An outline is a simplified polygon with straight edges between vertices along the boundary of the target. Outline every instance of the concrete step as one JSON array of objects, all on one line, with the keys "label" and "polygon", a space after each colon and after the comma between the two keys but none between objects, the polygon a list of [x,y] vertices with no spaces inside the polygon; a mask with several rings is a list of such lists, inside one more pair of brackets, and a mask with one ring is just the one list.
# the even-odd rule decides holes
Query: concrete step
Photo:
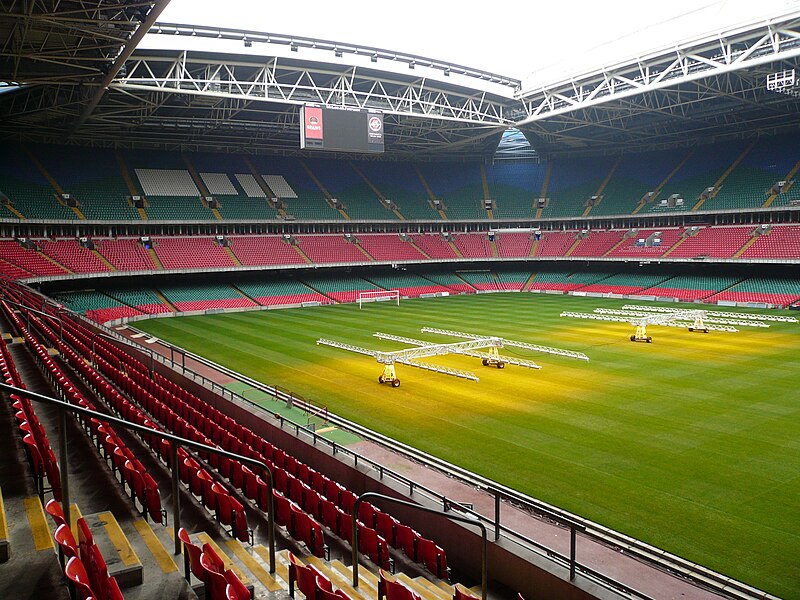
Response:
[{"label": "concrete step", "polygon": [[114,577],[121,589],[125,589],[143,584],[144,578],[144,571],[142,563],[133,547],[114,516],[111,512],[105,512],[86,515],[84,519],[92,533],[95,543],[99,548],[106,562],[109,576]]},{"label": "concrete step", "polygon": [[157,525],[155,530],[143,519],[122,522],[121,526],[140,558],[144,569],[144,580],[142,585],[124,590],[126,600],[174,599],[187,600],[197,600],[197,596],[183,576],[183,570],[179,565],[172,553],[169,537],[165,535],[163,527]]},{"label": "concrete step", "polygon": [[67,582],[55,551],[55,547],[46,516],[38,496],[10,496],[6,495],[3,504],[8,526],[7,531],[8,544],[11,551],[7,562],[0,567],[0,598],[25,600],[43,598],[59,600],[70,600]]}]

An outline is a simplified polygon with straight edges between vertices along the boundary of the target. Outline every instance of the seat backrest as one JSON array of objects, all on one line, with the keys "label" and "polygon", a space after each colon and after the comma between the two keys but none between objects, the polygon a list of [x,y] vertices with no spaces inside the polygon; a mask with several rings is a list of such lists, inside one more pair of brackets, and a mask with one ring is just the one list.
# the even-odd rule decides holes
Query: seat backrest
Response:
[{"label": "seat backrest", "polygon": [[[201,581],[205,581],[205,573],[200,564],[200,557],[202,553],[201,547],[193,543],[190,539],[188,532],[182,527],[179,531],[179,540],[183,543],[185,560],[188,561],[187,568],[190,568],[192,573]],[[188,580],[188,570],[185,574]]]},{"label": "seat backrest", "polygon": [[71,530],[65,523],[58,526],[54,534],[54,538],[60,549],[63,556],[67,559],[78,556],[78,547]]},{"label": "seat backrest", "polygon": [[95,596],[90,585],[88,575],[84,566],[79,558],[73,557],[68,562],[65,568],[65,574],[74,584],[78,597],[82,600],[87,600]]},{"label": "seat backrest", "polygon": [[454,600],[478,600],[476,596],[471,593],[460,584],[457,582],[454,586]]},{"label": "seat backrest", "polygon": [[205,597],[210,600],[225,599],[226,589],[228,584],[222,572],[217,571],[212,558],[204,551],[201,555],[200,560],[200,564],[205,572],[205,589],[206,593]]},{"label": "seat backrest", "polygon": [[225,574],[225,578],[227,583],[226,594],[226,600],[250,600],[251,597],[250,592],[237,576],[229,569]]},{"label": "seat backrest", "polygon": [[57,528],[61,526],[66,524],[66,521],[61,504],[51,498],[46,504],[45,509],[48,514],[52,517],[55,523]]}]

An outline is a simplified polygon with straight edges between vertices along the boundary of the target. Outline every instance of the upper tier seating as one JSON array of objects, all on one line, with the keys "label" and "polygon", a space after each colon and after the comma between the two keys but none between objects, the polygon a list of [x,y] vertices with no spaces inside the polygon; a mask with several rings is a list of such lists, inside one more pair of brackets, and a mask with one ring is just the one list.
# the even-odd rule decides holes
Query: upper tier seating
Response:
[{"label": "upper tier seating", "polygon": [[575,257],[603,257],[623,239],[624,231],[615,231],[590,231],[588,236],[580,241],[573,251],[570,256]]},{"label": "upper tier seating", "polygon": [[147,197],[162,196],[199,197],[200,193],[189,171],[182,169],[147,169],[137,168],[135,171],[142,189]]},{"label": "upper tier seating", "polygon": [[243,266],[278,265],[304,264],[306,262],[300,253],[291,245],[278,236],[237,236],[228,236],[231,249]]},{"label": "upper tier seating", "polygon": [[428,194],[415,170],[413,165],[406,163],[398,163],[366,162],[358,165],[359,170],[376,186],[385,198],[395,203],[403,216],[407,219],[440,220],[440,215],[433,208],[430,203]]},{"label": "upper tier seating", "polygon": [[540,257],[545,257],[564,256],[569,249],[576,242],[578,231],[559,232],[551,231],[545,231],[541,233],[541,238],[535,252],[535,256]]},{"label": "upper tier seating", "polygon": [[120,238],[116,239],[95,239],[93,240],[97,249],[117,270],[124,271],[155,270],[155,266],[151,260],[147,252],[141,244],[138,238]]},{"label": "upper tier seating", "polygon": [[510,162],[501,162],[486,166],[486,174],[490,197],[495,201],[495,208],[493,213],[496,218],[532,218],[535,214],[534,201],[539,198],[546,172],[546,165]]},{"label": "upper tier seating", "polygon": [[160,261],[165,269],[197,269],[227,267],[234,267],[235,264],[224,248],[220,246],[210,237],[158,237],[153,239],[155,251]]},{"label": "upper tier seating", "polygon": [[406,260],[415,261],[426,260],[425,256],[411,243],[404,241],[396,234],[358,234],[359,243],[376,261],[404,261]]},{"label": "upper tier seating", "polygon": [[473,234],[458,234],[453,236],[454,243],[464,258],[490,258],[493,256],[491,244],[489,241],[486,233],[477,233]]},{"label": "upper tier seating", "polygon": [[[616,257],[645,258],[661,256],[675,244],[680,237],[681,233],[680,229],[664,229],[642,229],[628,238],[621,244],[612,251],[608,253],[608,257]],[[659,233],[660,244],[650,246],[644,245],[646,240],[651,236]]]},{"label": "upper tier seating", "polygon": [[23,248],[16,240],[0,240],[0,255],[4,260],[25,270],[37,276],[54,275],[63,275],[68,273],[65,269],[49,260],[35,250]]},{"label": "upper tier seating", "polygon": [[800,226],[792,225],[774,225],[768,234],[757,237],[753,244],[742,253],[742,259],[770,259],[793,260],[800,259]]},{"label": "upper tier seating", "polygon": [[432,234],[416,234],[411,236],[416,246],[432,259],[445,259],[458,258],[455,252],[448,242],[443,239],[440,235]]},{"label": "upper tier seating", "polygon": [[82,247],[78,241],[73,239],[62,240],[57,241],[45,240],[41,242],[40,247],[42,252],[57,262],[73,272],[78,273],[96,273],[110,271],[109,267],[92,251]]},{"label": "upper tier seating", "polygon": [[495,239],[498,256],[505,258],[520,258],[530,256],[533,242],[531,238],[531,234],[527,232],[521,233],[504,232],[495,235]]},{"label": "upper tier seating", "polygon": [[[487,219],[485,199],[494,200],[493,217],[503,219],[533,219],[538,214],[536,201],[543,193],[550,201],[540,214],[544,218],[578,217],[587,212],[587,200],[596,195],[602,196],[588,211],[589,215],[630,215],[650,191],[657,194],[640,208],[639,214],[692,210],[705,190],[722,179],[721,187],[702,204],[701,210],[740,210],[763,206],[774,183],[785,179],[800,158],[800,143],[792,136],[762,137],[748,152],[749,142],[722,143],[691,151],[683,149],[633,154],[556,160],[551,163],[393,163],[271,156],[241,156],[224,154],[135,151],[110,152],[93,148],[33,145],[28,149],[55,182],[52,186],[23,148],[8,143],[0,152],[0,191],[13,201],[13,207],[27,219],[79,219],[79,215],[57,199],[55,185],[78,200],[84,218],[119,221],[140,219],[140,213],[126,202],[129,195],[147,196],[146,218],[153,220],[216,220],[216,216],[198,201],[203,187],[220,202],[222,219],[275,219],[279,214],[262,200],[268,196],[252,173],[259,173],[271,193],[283,200],[287,214],[299,219],[343,221],[346,217],[328,204],[325,197],[338,198],[350,219],[397,220],[400,216],[380,203],[381,196],[393,202],[403,219],[437,221],[442,218],[432,204],[433,198],[444,202],[446,219]],[[800,185],[788,185],[786,191],[769,200],[776,207],[800,200]],[[675,193],[685,201],[679,206],[669,206],[668,198]],[[132,181],[127,184],[115,155],[119,155]],[[18,214],[0,204],[0,210],[9,218],[18,218]],[[187,165],[192,164],[200,180],[195,182]],[[725,175],[738,158],[742,161]]]},{"label": "upper tier seating", "polygon": [[444,164],[422,163],[418,167],[428,185],[436,197],[442,199],[446,208],[447,219],[485,219],[487,215],[483,205],[484,196],[479,165],[472,163],[448,163]]},{"label": "upper tier seating", "polygon": [[359,250],[357,245],[348,241],[341,235],[297,235],[295,238],[300,249],[314,262],[319,264],[366,262],[370,260]]},{"label": "upper tier seating", "polygon": [[131,194],[126,185],[114,153],[104,149],[63,147],[38,145],[33,148],[34,154],[64,191],[76,199],[79,204],[78,208],[86,219],[108,220],[112,221],[139,220],[138,212],[128,203],[128,198]]},{"label": "upper tier seating", "polygon": [[688,237],[674,250],[670,253],[669,258],[694,258],[700,256],[706,256],[714,258],[731,258],[751,238],[750,234],[754,227],[750,226],[742,227],[706,227],[700,230],[698,234],[692,237]]}]

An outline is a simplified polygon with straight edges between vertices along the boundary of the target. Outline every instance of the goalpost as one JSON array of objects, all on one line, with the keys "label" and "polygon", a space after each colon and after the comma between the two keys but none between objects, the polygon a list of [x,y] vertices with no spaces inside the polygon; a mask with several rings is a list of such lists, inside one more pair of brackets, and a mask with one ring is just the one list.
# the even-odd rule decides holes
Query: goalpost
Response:
[{"label": "goalpost", "polygon": [[378,302],[395,300],[397,306],[399,306],[400,298],[399,290],[382,290],[378,291],[373,291],[359,292],[358,299],[359,309],[363,309],[363,304],[369,302]]}]

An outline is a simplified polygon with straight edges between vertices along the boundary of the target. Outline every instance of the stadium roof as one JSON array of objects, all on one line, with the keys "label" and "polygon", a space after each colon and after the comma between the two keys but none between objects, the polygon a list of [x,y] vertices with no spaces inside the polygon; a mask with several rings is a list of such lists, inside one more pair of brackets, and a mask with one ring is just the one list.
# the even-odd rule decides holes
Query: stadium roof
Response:
[{"label": "stadium roof", "polygon": [[384,112],[387,159],[447,159],[490,158],[507,128],[518,126],[539,154],[614,153],[686,145],[797,130],[800,88],[791,77],[800,72],[800,10],[693,39],[578,75],[531,87],[510,76],[424,56],[339,41],[229,29],[159,23],[145,36],[167,2],[118,2],[112,9],[98,0],[94,2],[57,2],[50,9],[34,2],[34,12],[26,15],[16,3],[0,24],[0,34],[8,40],[0,57],[0,80],[13,84],[0,97],[0,136],[7,139],[114,146],[132,146],[255,152],[299,153],[298,106],[307,103],[376,109]]}]

